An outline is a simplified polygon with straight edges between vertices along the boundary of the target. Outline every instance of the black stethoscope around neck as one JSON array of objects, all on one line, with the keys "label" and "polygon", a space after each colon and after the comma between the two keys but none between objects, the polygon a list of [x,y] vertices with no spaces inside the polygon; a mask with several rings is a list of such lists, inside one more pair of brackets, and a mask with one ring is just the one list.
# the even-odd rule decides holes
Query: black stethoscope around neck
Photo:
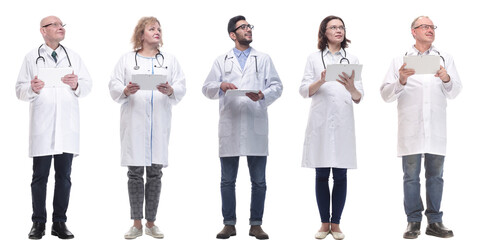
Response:
[{"label": "black stethoscope around neck", "polygon": [[[45,58],[43,56],[42,57],[40,53],[41,47],[45,44],[41,44],[38,49],[38,56],[35,62],[36,62],[37,65],[40,59],[43,60],[44,63],[46,63]],[[69,63],[69,67],[71,67],[72,66],[68,53],[63,45],[59,44],[59,48],[60,46],[64,51],[66,55],[67,59]]]},{"label": "black stethoscope around neck", "polygon": [[[345,56],[341,58],[339,63],[342,64],[342,61],[346,61],[348,65],[349,63],[350,65],[350,61],[347,58],[346,56],[347,54],[345,50],[346,49],[343,49],[344,53]],[[326,69],[326,67],[324,59],[324,54],[322,50],[321,52],[321,57],[324,69]]]},{"label": "black stethoscope around neck", "polygon": [[[164,57],[162,53],[158,50],[158,52],[155,56],[155,58],[159,65],[154,65],[154,67],[158,68],[162,68],[164,64]],[[134,70],[139,70],[140,68],[139,64],[138,66],[137,57],[140,50],[137,50],[135,53],[135,65]],[[162,60],[161,64],[158,59],[158,55],[160,55],[162,59]],[[167,66],[164,66],[165,69],[167,69]]]}]

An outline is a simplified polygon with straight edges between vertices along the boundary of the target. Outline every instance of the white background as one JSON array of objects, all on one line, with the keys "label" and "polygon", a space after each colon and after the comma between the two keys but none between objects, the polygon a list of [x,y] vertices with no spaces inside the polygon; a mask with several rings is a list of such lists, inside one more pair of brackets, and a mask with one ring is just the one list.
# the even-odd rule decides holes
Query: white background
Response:
[{"label": "white background", "polygon": [[[348,239],[401,239],[406,223],[403,205],[401,160],[396,157],[396,138],[397,128],[396,103],[387,104],[380,97],[379,88],[393,57],[404,55],[414,42],[409,30],[412,20],[419,15],[428,15],[437,26],[435,46],[453,55],[464,87],[462,93],[448,104],[448,152],[445,163],[445,187],[442,205],[445,225],[455,230],[455,239],[468,239],[475,234],[477,169],[476,142],[477,131],[476,62],[477,17],[470,1],[418,1],[414,0],[392,1],[223,1],[179,1],[35,1],[2,1],[0,10],[2,90],[0,94],[1,172],[0,222],[2,239],[26,239],[31,226],[31,200],[30,189],[32,160],[28,158],[28,103],[20,101],[15,96],[14,86],[25,54],[43,43],[39,29],[39,20],[48,15],[58,15],[66,25],[66,38],[62,43],[81,55],[93,79],[93,89],[90,95],[80,100],[81,124],[81,154],[73,162],[71,202],[68,212],[68,226],[78,239],[121,239],[130,226],[126,168],[120,167],[119,105],[110,98],[108,88],[109,77],[120,56],[131,49],[130,38],[138,19],[143,16],[155,16],[160,20],[163,30],[164,50],[176,56],[187,76],[187,95],[173,110],[173,122],[170,144],[170,167],[164,170],[163,183],[157,223],[164,232],[167,239],[213,239],[222,227],[220,195],[220,167],[217,142],[218,101],[211,101],[202,95],[201,88],[215,58],[234,47],[226,32],[228,19],[241,13],[255,26],[253,47],[270,55],[284,85],[283,95],[269,108],[270,130],[270,154],[267,167],[268,187],[263,227],[272,239],[312,239],[321,224],[314,192],[315,171],[301,167],[302,147],[310,100],[303,99],[298,92],[307,56],[316,50],[318,26],[325,16],[334,15],[342,17],[347,27],[347,37],[353,41],[347,51],[357,56],[364,66],[362,75],[365,92],[364,100],[354,107],[359,168],[348,173],[348,195],[341,226]],[[248,239],[250,187],[247,165],[241,160],[237,186],[237,240]],[[50,235],[51,207],[54,177],[51,170],[47,203],[48,219],[46,239],[55,239]],[[426,220],[424,216],[421,239],[434,239],[425,235]]]}]

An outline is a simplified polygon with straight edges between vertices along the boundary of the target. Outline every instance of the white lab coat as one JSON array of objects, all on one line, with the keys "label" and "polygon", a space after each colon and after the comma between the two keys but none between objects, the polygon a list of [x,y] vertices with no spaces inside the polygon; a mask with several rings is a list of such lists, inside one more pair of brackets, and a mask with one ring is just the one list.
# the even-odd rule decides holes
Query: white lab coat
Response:
[{"label": "white lab coat", "polygon": [[[346,90],[344,86],[336,82],[325,82],[315,94],[311,96],[312,100],[309,113],[309,117],[306,131],[303,152],[302,166],[311,168],[328,167],[353,169],[357,167],[353,105],[353,101],[350,93]],[[320,79],[321,74],[324,69],[321,57],[321,50],[309,55],[306,65],[302,82],[299,91],[304,98],[309,98],[309,88],[312,83]],[[330,64],[338,64],[345,54],[343,49],[333,55],[327,48],[324,52],[324,57],[325,65]],[[363,99],[364,92],[362,85],[361,76],[355,75],[354,83],[356,88],[361,94]],[[352,65],[360,63],[356,57],[347,53],[346,56]]]},{"label": "white lab coat", "polygon": [[[146,58],[138,54],[137,59],[139,69],[134,71],[135,63],[135,52],[130,52],[123,55],[118,62],[112,74],[109,84],[110,93],[113,100],[121,104],[120,125],[121,153],[121,166],[151,166],[151,164],[162,164],[164,168],[168,166],[168,147],[171,127],[172,109],[172,105],[177,103],[182,99],[186,92],[185,77],[178,62],[174,56],[163,52],[164,62],[162,68],[154,67],[162,63],[162,57],[158,54],[158,61],[154,58]],[[156,90],[138,90],[136,93],[126,97],[123,92],[129,82],[131,82],[133,74],[144,74],[167,75],[167,80],[174,90],[174,94],[167,96]]]},{"label": "white lab coat", "polygon": [[[208,76],[203,85],[202,91],[205,96],[211,99],[219,99],[219,110],[220,114],[219,125],[219,157],[242,156],[268,156],[268,120],[267,107],[280,97],[282,90],[282,84],[271,59],[268,55],[251,49],[243,71],[232,49],[229,52],[220,56],[216,59]],[[232,83],[239,89],[244,89],[261,90],[264,95],[264,99],[255,102],[246,96],[242,97],[225,97],[225,93],[220,88],[221,82],[227,82]]]},{"label": "white lab coat", "polygon": [[[399,70],[403,63],[403,56],[395,58],[392,62],[388,72],[380,89],[382,97],[386,102],[392,102],[397,100],[398,120],[398,144],[397,148],[398,156],[427,153],[446,156],[446,116],[447,98],[452,99],[458,95],[462,87],[452,56],[445,53],[441,52],[441,56],[445,59],[445,64],[440,60],[451,79],[449,83],[443,83],[441,79],[430,74],[413,75],[409,77],[405,86],[401,85],[399,81]],[[423,55],[439,55],[439,51],[433,46]],[[413,46],[407,53],[408,56],[420,54]]]},{"label": "white lab coat", "polygon": [[29,157],[33,157],[66,153],[71,153],[76,157],[79,153],[79,110],[78,97],[82,97],[87,95],[91,91],[92,83],[90,76],[80,56],[70,49],[65,47],[72,65],[74,72],[78,77],[78,87],[75,92],[67,84],[63,87],[50,88],[44,87],[38,95],[31,89],[31,82],[38,73],[38,68],[59,68],[68,67],[69,63],[65,51],[60,47],[56,48],[58,62],[56,64],[51,56],[53,50],[45,44],[40,48],[40,53],[46,62],[40,59],[36,62],[38,55],[37,47],[26,55],[17,80],[16,87],[16,95],[21,100],[30,102],[29,146]]}]

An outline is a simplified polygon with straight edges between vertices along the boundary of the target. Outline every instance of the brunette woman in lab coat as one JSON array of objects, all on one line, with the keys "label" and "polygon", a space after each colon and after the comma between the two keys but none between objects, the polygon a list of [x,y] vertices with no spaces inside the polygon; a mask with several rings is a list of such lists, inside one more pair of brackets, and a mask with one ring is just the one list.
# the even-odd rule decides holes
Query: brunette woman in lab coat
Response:
[{"label": "brunette woman in lab coat", "polygon": [[[135,29],[132,39],[134,51],[124,54],[117,64],[110,81],[109,86],[111,97],[117,102],[121,104],[121,164],[128,167],[128,188],[131,211],[131,217],[134,221],[133,225],[125,235],[125,239],[133,239],[142,235],[143,201],[145,199],[145,217],[147,221],[145,225],[145,233],[156,238],[164,238],[163,234],[155,224],[156,216],[161,188],[162,168],[168,166],[168,147],[171,124],[171,114],[172,105],[178,103],[185,94],[185,77],[175,57],[160,50],[162,43],[162,33],[159,21],[153,17],[145,17],[140,19]],[[159,85],[153,90],[141,90],[139,85],[131,82],[134,74],[166,75],[167,82]],[[145,168],[147,181],[145,185],[143,177]]]},{"label": "brunette woman in lab coat", "polygon": [[[325,81],[326,65],[331,64],[358,64],[358,59],[344,50],[350,42],[346,37],[345,25],[341,18],[334,16],[328,16],[321,22],[318,37],[318,45],[319,51],[312,53],[308,58],[300,88],[300,94],[305,98],[312,98],[304,144],[302,166],[316,169],[316,196],[322,224],[315,236],[318,239],[324,239],[329,233],[333,235],[334,239],[341,239],[345,237],[340,228],[340,220],[346,197],[347,177],[347,170],[356,168],[355,134],[354,125],[353,103],[359,103],[363,95],[361,78],[353,72],[350,76],[344,73],[336,77],[336,81]],[[328,181],[331,170],[333,172],[334,186],[332,192],[332,204],[330,204],[330,193]]]}]

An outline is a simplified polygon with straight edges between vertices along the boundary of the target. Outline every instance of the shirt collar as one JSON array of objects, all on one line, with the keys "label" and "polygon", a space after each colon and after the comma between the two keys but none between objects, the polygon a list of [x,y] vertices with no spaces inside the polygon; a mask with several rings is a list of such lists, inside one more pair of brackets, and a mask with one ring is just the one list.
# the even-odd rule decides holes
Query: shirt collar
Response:
[{"label": "shirt collar", "polygon": [[[337,55],[339,54],[343,57],[345,57],[345,50],[342,48],[337,52],[334,54]],[[327,46],[324,51],[324,56],[328,55],[326,54],[331,54],[332,56],[332,53],[328,48]]]},{"label": "shirt collar", "polygon": [[251,50],[250,46],[249,48],[243,51],[238,50],[237,48],[233,48],[233,51],[237,58],[241,57],[241,55],[243,55],[247,58],[249,55],[251,51]]},{"label": "shirt collar", "polygon": [[46,43],[44,43],[42,48],[45,50],[48,55],[51,55],[53,51],[55,51],[57,54],[58,55],[63,51],[62,47],[58,46],[56,50],[54,50],[48,46]]},{"label": "shirt collar", "polygon": [[407,53],[407,55],[429,55],[433,53],[434,52],[439,53],[438,49],[433,45],[431,45],[431,47],[429,49],[422,53],[417,49],[416,49],[415,45],[412,45],[412,47]]}]

